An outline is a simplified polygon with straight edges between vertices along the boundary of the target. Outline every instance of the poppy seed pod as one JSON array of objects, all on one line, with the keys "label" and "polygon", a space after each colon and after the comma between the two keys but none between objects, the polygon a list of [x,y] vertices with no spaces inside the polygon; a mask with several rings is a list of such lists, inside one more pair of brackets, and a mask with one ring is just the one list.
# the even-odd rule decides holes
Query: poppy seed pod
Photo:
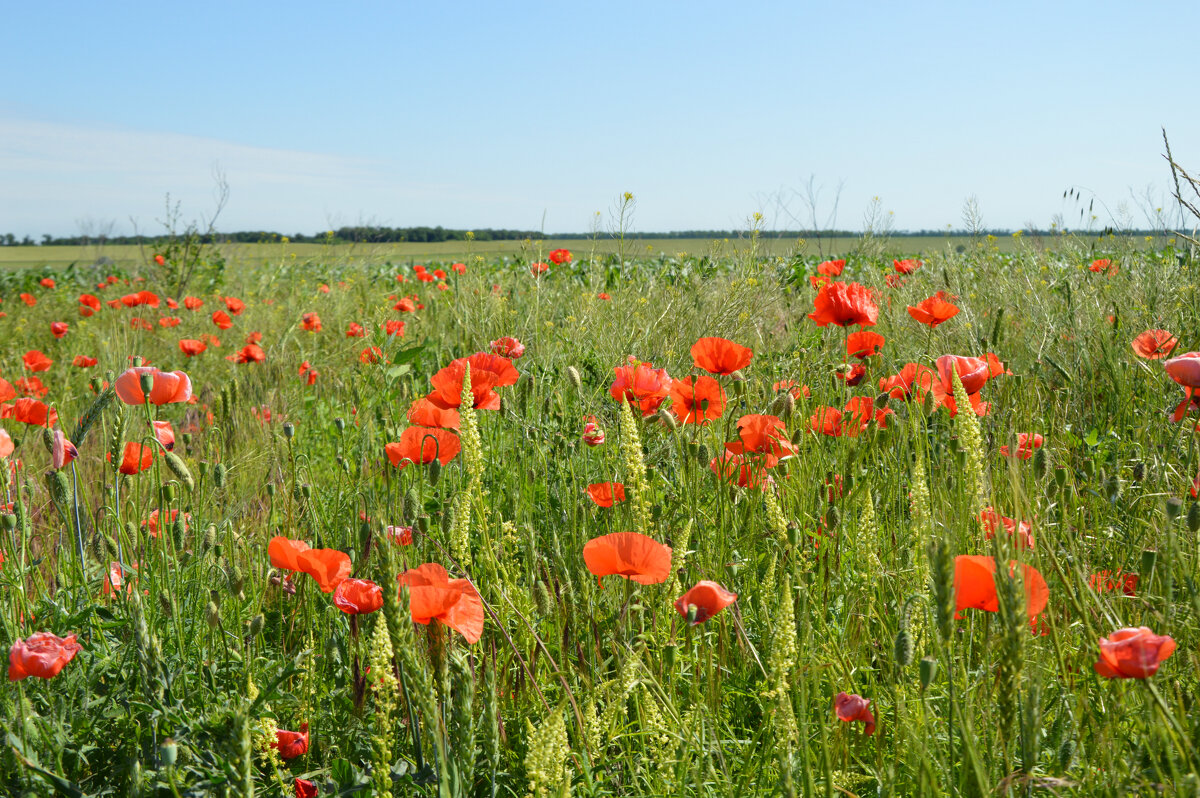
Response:
[{"label": "poppy seed pod", "polygon": [[290,422],[284,422],[282,429],[285,438],[289,440],[293,439],[295,434],[295,429],[294,425]]},{"label": "poppy seed pod", "polygon": [[1190,532],[1194,534],[1200,531],[1200,503],[1193,503],[1189,509],[1186,518],[1187,526]]},{"label": "poppy seed pod", "polygon": [[663,410],[657,414],[657,418],[662,424],[665,427],[672,431],[676,431],[678,427],[677,421],[673,413]]},{"label": "poppy seed pod", "polygon": [[174,766],[177,760],[178,748],[175,742],[172,738],[165,739],[160,747],[160,761],[163,766],[169,768]]},{"label": "poppy seed pod", "polygon": [[139,376],[139,385],[143,394],[147,396],[151,394],[154,386],[154,375],[151,373],[141,373]]},{"label": "poppy seed pod", "polygon": [[340,417],[336,417],[334,420],[334,425],[336,430],[340,433],[344,432],[345,428],[345,422],[344,418]]},{"label": "poppy seed pod", "polygon": [[217,528],[214,524],[210,524],[206,529],[202,541],[202,551],[206,552],[212,549],[216,542]]},{"label": "poppy seed pod", "polygon": [[1182,500],[1176,497],[1167,498],[1165,505],[1165,511],[1167,516],[1170,521],[1174,521],[1178,518],[1182,511]]}]

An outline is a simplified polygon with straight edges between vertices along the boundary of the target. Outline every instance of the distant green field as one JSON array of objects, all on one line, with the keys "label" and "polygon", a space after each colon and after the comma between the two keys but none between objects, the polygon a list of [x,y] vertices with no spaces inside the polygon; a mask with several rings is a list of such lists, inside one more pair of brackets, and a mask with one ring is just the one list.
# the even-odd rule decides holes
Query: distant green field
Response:
[{"label": "distant green field", "polygon": [[[472,255],[544,257],[551,249],[566,248],[580,256],[593,252],[606,253],[617,250],[617,242],[609,237],[593,242],[589,240],[550,240],[528,244],[522,241],[414,243],[358,244],[301,244],[283,243],[229,244],[221,246],[227,258],[233,262],[285,260],[362,261],[389,261],[408,262],[461,260]],[[23,267],[64,267],[70,263],[91,264],[105,257],[122,266],[136,266],[154,254],[151,247],[121,246],[55,246],[0,247],[0,266]],[[632,239],[625,242],[627,255],[638,256],[684,253],[691,254],[731,254],[748,246],[748,239]],[[791,254],[799,248],[806,255],[842,255],[855,250],[862,242],[861,237],[811,238],[801,242],[794,238],[780,238],[765,234],[758,241],[761,252],[779,255]],[[906,236],[891,238],[888,249],[899,254],[918,254],[972,246],[972,238],[963,236]],[[1013,236],[1002,236],[992,242],[1002,251],[1010,251],[1014,245]]]}]

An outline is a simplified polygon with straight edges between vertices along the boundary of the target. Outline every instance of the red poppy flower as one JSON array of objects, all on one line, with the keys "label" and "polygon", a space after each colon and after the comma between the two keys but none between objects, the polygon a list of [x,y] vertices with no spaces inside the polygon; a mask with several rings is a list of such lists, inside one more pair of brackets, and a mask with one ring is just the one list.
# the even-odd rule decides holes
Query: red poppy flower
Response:
[{"label": "red poppy flower", "polygon": [[374,364],[379,363],[385,360],[382,349],[377,346],[369,346],[361,351],[359,355],[359,361],[364,364]]},{"label": "red poppy flower", "polygon": [[1109,276],[1115,275],[1118,270],[1109,258],[1103,259],[1096,259],[1088,267],[1091,272],[1098,273],[1103,272],[1107,270]]},{"label": "red poppy flower", "polygon": [[906,275],[912,273],[923,266],[923,262],[917,259],[897,259],[893,261],[893,267],[897,273]]},{"label": "red poppy flower", "polygon": [[536,262],[531,264],[530,271],[535,278],[539,278],[549,271],[549,264],[542,262]]},{"label": "red poppy flower", "polygon": [[192,296],[186,296],[183,302],[185,308],[192,311],[198,310],[199,308],[203,307],[204,303],[202,299]]},{"label": "red poppy flower", "polygon": [[161,266],[165,265],[165,257],[160,254],[156,254],[153,259],[157,265]]},{"label": "red poppy flower", "polygon": [[318,332],[322,330],[322,323],[318,314],[313,312],[303,314],[301,323],[301,327],[305,330],[311,332]]},{"label": "red poppy flower", "polygon": [[604,301],[611,301],[611,296],[607,293],[601,292],[597,294],[597,299]]},{"label": "red poppy flower", "polygon": [[416,308],[416,305],[413,299],[409,297],[405,297],[400,299],[394,307],[393,309],[402,312],[415,312]]},{"label": "red poppy flower", "polygon": [[[127,442],[123,454],[122,461],[118,468],[119,473],[130,475],[136,475],[148,469],[152,465],[154,457],[154,448],[135,442]],[[110,462],[112,461],[111,452],[105,456]]]},{"label": "red poppy flower", "polygon": [[213,312],[212,319],[213,324],[222,330],[227,330],[233,326],[232,320],[229,315],[222,311],[218,310]]},{"label": "red poppy flower", "polygon": [[510,336],[506,336],[490,342],[490,353],[514,360],[522,357],[525,352],[525,346],[516,338]]},{"label": "red poppy flower", "polygon": [[57,675],[63,668],[81,649],[74,634],[61,638],[49,632],[37,632],[25,640],[17,639],[10,648],[8,677],[10,681],[19,681],[31,676],[48,679]]},{"label": "red poppy flower", "polygon": [[40,280],[39,283],[42,287],[49,289],[54,289],[56,286],[56,282],[53,278],[45,277]]},{"label": "red poppy flower", "polygon": [[402,469],[410,463],[429,463],[436,459],[443,465],[448,464],[460,451],[461,445],[456,434],[448,430],[415,426],[410,426],[402,433],[400,441],[386,444],[385,453],[392,465]]},{"label": "red poppy flower", "polygon": [[[148,398],[150,403],[157,405],[182,402],[188,402],[192,397],[192,387],[190,378],[184,371],[163,372],[152,366],[137,366],[122,372],[115,381],[115,391],[118,398],[126,404],[135,405],[145,404]],[[142,392],[141,376],[145,374],[152,375],[152,387],[148,397]]]},{"label": "red poppy flower", "polygon": [[741,370],[750,364],[753,354],[752,350],[726,339],[717,337],[699,338],[690,350],[695,367],[719,375],[728,375]]},{"label": "red poppy flower", "polygon": [[348,337],[365,337],[366,333],[362,325],[355,322],[350,322],[347,330],[345,334]]},{"label": "red poppy flower", "polygon": [[[465,376],[468,359],[460,358],[453,361],[430,377],[434,390],[429,396],[430,401],[442,408],[457,408],[461,406],[462,387]],[[495,371],[479,369],[472,363],[471,368],[471,389],[474,409],[493,410],[500,410],[500,396],[493,389],[498,383],[501,375]]]},{"label": "red poppy flower", "polygon": [[[990,612],[997,612],[999,607],[995,581],[996,563],[993,557],[969,555],[960,555],[955,558],[955,572],[954,583],[956,607],[956,617],[961,617],[961,611],[970,607]],[[1049,595],[1048,587],[1042,575],[1032,566],[1022,564],[1027,616],[1032,620],[1045,609]],[[1018,562],[1010,561],[1009,565],[1010,573],[1015,572]]]},{"label": "red poppy flower", "polygon": [[844,364],[838,367],[834,372],[834,376],[838,379],[844,381],[849,387],[857,386],[865,378],[866,372],[865,364],[859,363],[853,364]]},{"label": "red poppy flower", "polygon": [[405,322],[397,320],[389,320],[381,324],[381,329],[385,330],[384,331],[386,337],[404,337],[405,327]]},{"label": "red poppy flower", "polygon": [[573,258],[572,253],[566,249],[557,249],[550,251],[548,258],[553,264],[558,265],[571,262]]},{"label": "red poppy flower", "polygon": [[317,583],[323,593],[329,593],[336,589],[351,573],[352,565],[350,557],[343,552],[333,549],[310,549],[300,552],[296,559],[300,570],[310,575]]},{"label": "red poppy flower", "polygon": [[1162,359],[1168,356],[1172,350],[1178,343],[1178,339],[1168,331],[1160,329],[1150,329],[1138,335],[1132,342],[1132,348],[1138,356],[1147,359]]},{"label": "red poppy flower", "polygon": [[98,359],[83,355],[76,355],[72,362],[73,367],[88,368],[97,365]]},{"label": "red poppy flower", "polygon": [[402,526],[388,525],[384,531],[385,537],[389,540],[398,545],[405,546],[410,546],[413,542],[413,530],[411,526]]},{"label": "red poppy flower", "polygon": [[15,445],[9,433],[0,427],[0,459],[9,457],[15,451]]},{"label": "red poppy flower", "polygon": [[[156,508],[150,515],[143,525],[151,536],[157,538],[160,533],[160,512]],[[178,516],[179,511],[173,508],[167,516],[167,524],[174,524]],[[184,529],[187,529],[190,518],[190,514],[185,514],[184,521]]]},{"label": "red poppy flower", "polygon": [[686,618],[693,612],[691,625],[696,625],[709,619],[717,614],[736,600],[737,594],[729,591],[715,581],[701,580],[694,586],[676,600],[675,606],[680,615]]},{"label": "red poppy flower", "polygon": [[864,359],[880,352],[886,341],[885,337],[873,331],[859,330],[848,335],[846,341],[847,355],[861,359]]},{"label": "red poppy flower", "polygon": [[25,378],[18,378],[15,382],[15,387],[23,394],[27,396],[35,396],[40,398],[44,397],[49,392],[49,388],[37,376]]},{"label": "red poppy flower", "polygon": [[206,351],[207,345],[202,341],[194,339],[181,339],[178,343],[180,351],[186,356],[191,357],[196,356]]},{"label": "red poppy flower", "polygon": [[887,416],[894,413],[889,409],[876,407],[875,403],[868,397],[858,396],[850,398],[845,406],[842,420],[844,425],[848,424],[853,420],[860,430],[864,430],[873,420],[879,429],[887,429]]},{"label": "red poppy flower", "polygon": [[958,314],[960,309],[950,301],[950,297],[941,290],[934,295],[923,300],[915,306],[907,306],[908,313],[916,321],[934,328]]},{"label": "red poppy flower", "polygon": [[428,283],[434,281],[434,276],[424,270],[417,272],[416,277],[419,281]]},{"label": "red poppy flower", "polygon": [[706,375],[694,378],[690,376],[680,380],[672,381],[669,395],[672,401],[669,409],[681,423],[699,425],[721,417],[725,406],[726,397],[721,385],[712,377]]},{"label": "red poppy flower", "polygon": [[[740,441],[742,445],[739,451],[749,453],[768,454],[776,458],[782,459],[796,454],[796,449],[787,436],[786,424],[775,415],[747,414],[738,419],[737,425]],[[730,445],[726,443],[726,449],[733,451]]]},{"label": "red poppy flower", "polygon": [[637,404],[643,417],[651,415],[656,411],[669,394],[672,381],[665,369],[654,369],[650,363],[637,363],[628,365],[614,367],[615,378],[609,392],[613,399]]},{"label": "red poppy flower", "polygon": [[29,350],[23,356],[24,367],[31,372],[41,372],[49,370],[54,361],[39,350]]},{"label": "red poppy flower", "polygon": [[979,393],[990,377],[1004,373],[1003,365],[990,354],[985,358],[946,355],[939,357],[936,362],[942,390],[948,395],[953,396],[953,388],[952,371],[957,372],[967,395]]},{"label": "red poppy flower", "polygon": [[294,788],[295,798],[317,798],[318,794],[318,787],[313,781],[297,778],[294,780]]},{"label": "red poppy flower", "polygon": [[281,536],[275,536],[269,541],[267,550],[271,566],[278,568],[293,571],[301,571],[301,566],[299,559],[300,555],[309,550],[309,546],[305,541],[288,539]]},{"label": "red poppy flower", "polygon": [[587,489],[587,494],[596,505],[600,507],[608,508],[626,500],[624,485],[618,482],[606,482],[590,484]]},{"label": "red poppy flower", "polygon": [[1196,390],[1200,389],[1200,352],[1187,352],[1182,355],[1163,361],[1163,365],[1168,375],[1173,380],[1187,389]]},{"label": "red poppy flower", "polygon": [[307,752],[309,745],[309,724],[305,722],[300,725],[300,733],[281,729],[276,730],[276,740],[269,746],[278,750],[281,759],[288,760],[301,756]]},{"label": "red poppy flower", "polygon": [[161,327],[165,328],[172,328],[179,325],[181,322],[181,318],[168,316],[160,318],[158,322]]},{"label": "red poppy flower", "polygon": [[508,358],[488,352],[478,352],[464,359],[460,358],[452,363],[463,361],[470,365],[472,380],[485,372],[490,372],[496,376],[495,387],[504,387],[513,385],[518,381],[520,374]]},{"label": "red poppy flower", "polygon": [[667,546],[637,532],[618,532],[594,538],[584,545],[583,555],[586,566],[591,573],[597,576],[601,586],[603,576],[618,575],[644,585],[663,583],[670,577],[672,549]]},{"label": "red poppy flower", "polygon": [[585,422],[584,429],[582,435],[582,439],[587,446],[592,447],[602,445],[605,441],[606,437],[604,432],[594,417],[589,417]]},{"label": "red poppy flower", "polygon": [[167,307],[172,310],[178,309],[179,305],[175,300],[171,298],[167,298],[166,303]]},{"label": "red poppy flower", "polygon": [[467,268],[464,263],[458,262],[460,263],[453,263],[451,266],[451,270],[457,274],[465,274]]},{"label": "red poppy flower", "polygon": [[397,580],[402,588],[408,586],[410,613],[413,621],[425,625],[436,619],[458,632],[471,644],[478,642],[482,634],[484,621],[484,609],[478,593],[468,579],[450,579],[442,565],[427,563],[398,575]]},{"label": "red poppy flower", "polygon": [[868,737],[874,733],[876,726],[876,721],[870,709],[870,701],[856,694],[848,694],[840,691],[834,700],[835,713],[838,719],[844,722],[863,722],[865,726],[864,732]]},{"label": "red poppy flower", "polygon": [[[1027,460],[1032,458],[1035,450],[1042,447],[1044,443],[1044,436],[1037,433],[1017,433],[1018,444],[1016,448],[1015,456],[1020,459]],[[1010,456],[1010,447],[1006,445],[999,446],[999,453],[1006,458]]]},{"label": "red poppy flower", "polygon": [[21,293],[20,298],[26,305],[31,307],[37,305],[37,299],[32,294],[26,293]]},{"label": "red poppy flower", "polygon": [[723,482],[729,482],[745,488],[756,488],[767,478],[768,470],[778,465],[778,459],[772,455],[743,451],[742,441],[726,442],[724,451],[710,460],[709,469]]},{"label": "red poppy flower", "polygon": [[61,339],[67,334],[69,327],[66,322],[53,322],[50,326],[51,335],[57,339]]},{"label": "red poppy flower", "polygon": [[[101,595],[106,596],[115,595],[119,596],[124,586],[126,595],[132,594],[133,584],[126,584],[124,577],[124,569],[120,562],[111,562],[101,589]],[[138,569],[138,561],[134,561],[129,564],[129,569],[136,573]]]},{"label": "red poppy flower", "polygon": [[458,430],[460,426],[460,417],[457,410],[439,407],[427,398],[422,398],[415,401],[410,408],[407,415],[409,422],[415,426]]},{"label": "red poppy flower", "polygon": [[175,433],[170,422],[165,420],[155,420],[153,424],[155,436],[158,442],[168,451],[173,451],[175,443]]},{"label": "red poppy flower", "polygon": [[1106,678],[1133,678],[1144,679],[1156,674],[1161,663],[1172,655],[1176,647],[1175,641],[1169,636],[1157,636],[1147,627],[1121,628],[1107,638],[1099,638],[1100,658],[1094,665],[1095,672]]},{"label": "red poppy flower", "polygon": [[101,303],[97,296],[85,293],[80,295],[78,300],[80,305],[79,310],[81,316],[85,317],[89,317],[101,309]]},{"label": "red poppy flower", "polygon": [[246,305],[241,299],[233,297],[225,297],[223,301],[230,314],[235,315],[240,315],[245,309]]},{"label": "red poppy flower", "polygon": [[979,519],[986,533],[986,537],[989,541],[994,537],[998,528],[1002,525],[1009,536],[1016,538],[1018,549],[1034,549],[1034,541],[1031,524],[1027,521],[1018,522],[1014,519],[1000,515],[991,507],[987,507],[979,514]]},{"label": "red poppy flower", "polygon": [[846,263],[845,259],[839,259],[835,260],[830,260],[822,262],[817,266],[817,273],[830,277],[836,277],[841,275],[844,269]]},{"label": "red poppy flower", "polygon": [[57,411],[50,408],[39,400],[30,398],[20,398],[13,401],[12,416],[15,420],[34,426],[45,427],[52,427],[57,424],[58,418]]},{"label": "red poppy flower", "polygon": [[265,361],[265,351],[257,344],[247,344],[232,358],[238,363],[260,363]]},{"label": "red poppy flower", "polygon": [[854,324],[865,326],[874,326],[878,316],[878,307],[869,289],[861,284],[852,283],[831,282],[822,286],[814,300],[815,311],[807,316],[822,327],[832,324],[844,327]]},{"label": "red poppy flower", "polygon": [[1125,596],[1132,597],[1136,595],[1139,579],[1139,575],[1135,573],[1123,573],[1119,572],[1114,576],[1113,571],[1106,570],[1091,574],[1089,578],[1089,585],[1101,593],[1114,591],[1119,588]]},{"label": "red poppy flower", "polygon": [[772,390],[777,393],[788,391],[796,401],[811,397],[811,391],[809,386],[801,384],[791,380],[777,381],[772,386]]}]

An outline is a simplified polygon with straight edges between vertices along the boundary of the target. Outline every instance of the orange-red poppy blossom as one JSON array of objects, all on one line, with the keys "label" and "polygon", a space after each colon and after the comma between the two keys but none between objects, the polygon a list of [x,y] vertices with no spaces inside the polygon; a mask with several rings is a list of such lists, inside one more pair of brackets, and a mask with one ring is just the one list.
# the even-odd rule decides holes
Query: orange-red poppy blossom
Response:
[{"label": "orange-red poppy blossom", "polygon": [[199,308],[203,307],[204,303],[202,299],[192,296],[186,296],[183,302],[185,308],[192,311],[198,310]]},{"label": "orange-red poppy blossom", "polygon": [[1107,271],[1108,276],[1114,276],[1118,271],[1118,267],[1112,263],[1111,259],[1104,258],[1094,260],[1088,267],[1090,272],[1097,273]]},{"label": "orange-red poppy blossom", "polygon": [[[117,396],[124,404],[135,405],[145,404],[147,400],[153,405],[187,402],[192,398],[192,384],[189,376],[184,371],[163,372],[152,366],[137,366],[126,370],[117,377],[114,387]],[[143,375],[151,375],[152,381],[151,390],[148,396],[142,391],[141,380]]]},{"label": "orange-red poppy blossom", "polygon": [[50,326],[51,335],[57,339],[63,338],[69,330],[69,325],[65,322],[53,322]]},{"label": "orange-red poppy blossom", "polygon": [[275,536],[268,543],[268,554],[270,562],[273,567],[294,571],[301,570],[299,556],[310,548],[306,542],[301,540],[293,540],[280,536]]},{"label": "orange-red poppy blossom", "polygon": [[223,302],[231,315],[240,315],[246,307],[245,302],[238,298],[232,297],[224,297]]},{"label": "orange-red poppy blossom", "polygon": [[458,358],[450,364],[466,362],[469,366],[473,381],[479,375],[488,372],[495,375],[495,387],[504,387],[514,385],[518,381],[520,374],[509,358],[490,352],[478,352],[466,358]]},{"label": "orange-red poppy blossom", "polygon": [[960,309],[950,301],[951,297],[943,291],[939,291],[934,295],[929,297],[914,306],[908,306],[907,310],[910,316],[919,323],[927,325],[931,328],[935,328],[958,314]]},{"label": "orange-red poppy blossom", "polygon": [[908,275],[912,273],[923,266],[923,261],[916,259],[894,259],[893,266],[896,273]]},{"label": "orange-red poppy blossom", "polygon": [[382,323],[380,328],[384,330],[385,337],[404,337],[405,331],[405,322],[398,320],[389,320]]},{"label": "orange-red poppy blossom", "polygon": [[481,598],[468,579],[450,579],[445,569],[437,563],[427,563],[400,574],[397,579],[402,589],[408,587],[410,614],[414,622],[427,625],[436,619],[458,632],[471,644],[477,643],[482,635],[484,620],[484,611]]},{"label": "orange-red poppy blossom", "polygon": [[[1039,433],[1018,433],[1015,455],[1018,459],[1027,460],[1033,458],[1035,450],[1041,448],[1044,444],[1044,436]],[[1008,457],[1013,456],[1008,445],[1001,445],[998,450],[1001,456]]]},{"label": "orange-red poppy blossom", "polygon": [[61,469],[73,462],[78,456],[78,451],[75,445],[67,439],[62,430],[56,429],[52,435],[51,454],[52,468]]},{"label": "orange-red poppy blossom", "polygon": [[448,464],[460,452],[461,444],[455,432],[444,429],[415,426],[410,426],[403,432],[399,441],[385,444],[385,453],[392,465],[402,469],[411,463],[427,464],[436,459],[443,465]]},{"label": "orange-red poppy blossom", "polygon": [[373,613],[381,608],[383,604],[383,594],[380,586],[369,580],[347,578],[340,583],[334,592],[333,599],[333,604],[344,613],[353,615]]},{"label": "orange-red poppy blossom", "polygon": [[1149,329],[1135,337],[1131,344],[1133,351],[1141,358],[1154,360],[1166,358],[1178,343],[1178,339],[1167,330],[1159,329]]},{"label": "orange-red poppy blossom", "polygon": [[344,580],[349,577],[352,567],[351,558],[337,549],[308,549],[299,553],[296,558],[300,570],[312,576],[323,593],[330,593]]},{"label": "orange-red poppy blossom", "polygon": [[239,364],[252,363],[260,363],[265,361],[265,352],[260,345],[251,343],[246,345],[233,356],[230,357]]},{"label": "orange-red poppy blossom", "polygon": [[191,357],[197,356],[207,350],[207,346],[203,341],[194,339],[181,339],[178,343],[179,350],[186,356]]},{"label": "orange-red poppy blossom", "polygon": [[[150,515],[143,525],[151,536],[157,538],[160,533],[160,512],[156,508]],[[168,515],[167,522],[163,526],[174,523],[178,517],[179,509],[172,509]],[[184,518],[184,527],[185,532],[188,526],[188,522],[191,518],[190,514],[185,513]]]},{"label": "orange-red poppy blossom", "polygon": [[549,252],[548,259],[556,265],[560,265],[564,263],[569,263],[572,259],[572,253],[566,249],[556,249]]},{"label": "orange-red poppy blossom", "polygon": [[409,422],[415,426],[458,430],[460,426],[460,416],[458,410],[440,407],[432,402],[429,398],[425,397],[416,400],[411,406],[407,415]]},{"label": "orange-red poppy blossom", "polygon": [[846,339],[847,355],[860,359],[864,359],[880,352],[887,340],[884,336],[870,330],[860,330],[849,334]]},{"label": "orange-red poppy blossom", "polygon": [[213,312],[212,317],[211,316],[213,324],[222,330],[230,329],[233,325],[232,320],[229,315],[222,311],[218,310]]},{"label": "orange-red poppy blossom", "polygon": [[879,310],[871,290],[858,283],[831,282],[821,287],[814,300],[814,312],[807,315],[818,325],[822,327],[832,324],[844,327],[851,325],[875,326]]},{"label": "orange-red poppy blossom", "polygon": [[12,418],[20,422],[39,427],[52,427],[58,422],[58,413],[39,400],[30,398],[20,398],[13,401],[12,412]]},{"label": "orange-red poppy blossom", "polygon": [[167,451],[172,451],[175,444],[175,432],[170,422],[165,420],[157,420],[153,422],[154,433],[157,440]]},{"label": "orange-red poppy blossom", "polygon": [[1176,644],[1172,637],[1156,635],[1147,627],[1117,629],[1109,638],[1099,638],[1100,658],[1093,666],[1096,673],[1106,678],[1131,678],[1144,679],[1156,674],[1162,662],[1171,656],[1176,648]]},{"label": "orange-red poppy blossom", "polygon": [[[154,457],[154,448],[132,441],[126,443],[118,470],[121,474],[135,475],[144,471],[152,465]],[[110,462],[112,461],[111,452],[105,456]]]},{"label": "orange-red poppy blossom", "polygon": [[318,794],[318,787],[314,781],[299,778],[295,778],[294,783],[294,790],[295,798],[317,798]]},{"label": "orange-red poppy blossom", "polygon": [[74,657],[83,648],[77,643],[75,633],[62,638],[49,632],[37,632],[25,640],[17,639],[10,648],[8,677],[9,681],[19,681],[31,676],[48,679],[57,675]]},{"label": "orange-red poppy blossom", "polygon": [[1018,549],[1034,549],[1034,541],[1031,522],[1023,521],[1018,523],[1015,519],[999,515],[992,507],[987,507],[980,512],[979,519],[989,541],[994,538],[998,528],[1002,526],[1007,534],[1015,539]]},{"label": "orange-red poppy blossom", "polygon": [[31,372],[41,372],[48,371],[52,365],[54,361],[39,350],[29,350],[23,356],[23,362],[25,369]]},{"label": "orange-red poppy blossom", "polygon": [[706,375],[694,378],[690,376],[680,380],[673,380],[669,392],[671,403],[669,408],[671,412],[681,423],[698,425],[720,418],[724,410],[726,399],[725,393],[717,380]]},{"label": "orange-red poppy blossom", "polygon": [[363,326],[356,322],[350,322],[347,330],[345,334],[348,337],[365,337],[366,332]]},{"label": "orange-red poppy blossom", "polygon": [[89,317],[93,315],[101,309],[101,303],[98,297],[86,293],[80,295],[78,299],[79,303],[79,312],[81,317]]},{"label": "orange-red poppy blossom", "polygon": [[773,383],[771,390],[777,393],[789,392],[795,401],[800,401],[811,396],[811,391],[809,386],[798,383],[792,380],[784,380]]},{"label": "orange-red poppy blossom", "polygon": [[[530,271],[535,278],[539,278],[548,273],[550,268],[549,264],[542,262],[535,262],[531,264]],[[433,280],[431,276],[429,280]]]},{"label": "orange-red poppy blossom", "polygon": [[516,338],[509,336],[505,336],[490,342],[489,347],[492,354],[512,359],[519,359],[525,352],[525,346]]},{"label": "orange-red poppy blossom", "polygon": [[599,507],[608,508],[626,500],[626,495],[623,483],[615,482],[592,483],[586,488],[587,495]]},{"label": "orange-red poppy blossom", "polygon": [[1188,352],[1178,356],[1164,361],[1163,365],[1168,375],[1173,380],[1185,388],[1196,390],[1200,389],[1200,352]]},{"label": "orange-red poppy blossom", "polygon": [[898,374],[887,377],[881,378],[879,382],[879,390],[892,398],[905,400],[913,398],[923,399],[924,395],[930,390],[934,381],[938,379],[937,373],[931,368],[923,364],[907,363]]},{"label": "orange-red poppy blossom", "polygon": [[701,580],[675,601],[675,607],[683,618],[690,618],[690,625],[697,625],[713,617],[737,599],[737,594],[729,591],[715,581]]},{"label": "orange-red poppy blossom", "polygon": [[756,488],[767,478],[768,470],[778,465],[778,459],[772,455],[753,452],[745,452],[743,443],[739,441],[725,443],[725,450],[710,460],[709,469],[723,482],[729,482],[744,488]]},{"label": "orange-red poppy blossom", "polygon": [[592,574],[597,576],[599,583],[603,586],[602,580],[604,576],[617,575],[644,585],[666,582],[670,575],[672,549],[638,532],[618,532],[594,538],[586,543],[583,550],[585,565]]},{"label": "orange-red poppy blossom", "polygon": [[861,722],[865,724],[864,732],[868,737],[874,733],[876,726],[876,720],[870,709],[870,701],[857,694],[848,694],[843,691],[834,698],[834,705],[836,716],[842,722]]},{"label": "orange-red poppy blossom", "polygon": [[841,275],[846,264],[845,258],[844,259],[830,260],[819,263],[817,267],[817,273],[830,277],[836,277]]},{"label": "orange-red poppy blossom", "polygon": [[[428,397],[430,401],[442,408],[457,408],[461,407],[462,389],[468,360],[464,357],[455,360],[435,373],[430,378],[430,382],[434,389]],[[500,376],[497,372],[488,370],[477,370],[473,364],[471,370],[471,390],[474,409],[493,410],[500,410],[500,395],[493,390],[499,383]]]},{"label": "orange-red poppy blossom", "polygon": [[278,750],[281,759],[288,760],[301,756],[307,752],[309,745],[309,724],[305,722],[300,725],[300,731],[296,732],[277,728],[276,740],[269,746]]},{"label": "orange-red poppy blossom", "polygon": [[1135,573],[1123,573],[1119,571],[1115,574],[1109,570],[1104,570],[1092,574],[1089,578],[1089,585],[1094,589],[1102,593],[1120,589],[1123,595],[1130,597],[1136,596],[1139,580],[1139,575]]},{"label": "orange-red poppy blossom", "polygon": [[95,358],[83,355],[76,355],[71,364],[76,367],[87,368],[97,365],[98,360]]},{"label": "orange-red poppy blossom", "polygon": [[659,407],[669,394],[672,380],[665,369],[654,369],[651,363],[638,363],[614,367],[614,380],[610,387],[609,393],[614,400],[636,403],[643,417],[651,415],[657,411]]},{"label": "orange-red poppy blossom", "polygon": [[698,340],[690,349],[695,367],[715,375],[729,375],[739,371],[749,365],[753,357],[753,351],[732,341],[718,337],[705,337]]},{"label": "orange-red poppy blossom", "polygon": [[301,322],[301,327],[305,330],[311,332],[318,332],[323,329],[321,320],[319,315],[313,312],[303,314]]},{"label": "orange-red poppy blossom", "polygon": [[[960,555],[955,558],[955,569],[954,584],[956,608],[956,617],[961,617],[961,611],[970,608],[996,613],[999,608],[995,579],[996,563],[993,557],[970,555]],[[1022,564],[1023,582],[1026,599],[1025,613],[1032,620],[1044,610],[1048,602],[1049,592],[1047,584],[1041,574],[1030,565]],[[1015,560],[1009,562],[1010,573],[1014,573],[1018,564]]]},{"label": "orange-red poppy blossom", "polygon": [[2,428],[0,428],[0,459],[9,457],[15,451],[15,446],[10,434]]}]

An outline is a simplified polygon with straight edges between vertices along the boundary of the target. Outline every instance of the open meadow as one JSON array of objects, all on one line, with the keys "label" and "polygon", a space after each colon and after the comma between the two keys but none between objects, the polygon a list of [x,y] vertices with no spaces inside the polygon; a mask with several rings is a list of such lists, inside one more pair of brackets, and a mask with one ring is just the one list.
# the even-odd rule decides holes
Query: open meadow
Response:
[{"label": "open meadow", "polygon": [[0,502],[0,621],[10,665],[0,700],[0,794],[18,796],[668,796],[1193,795],[1200,791],[1200,353],[1200,259],[1173,241],[1063,235],[1048,239],[853,239],[822,248],[752,236],[732,242],[656,241],[357,246],[268,244],[189,248],[0,248],[0,416],[5,497]]}]

